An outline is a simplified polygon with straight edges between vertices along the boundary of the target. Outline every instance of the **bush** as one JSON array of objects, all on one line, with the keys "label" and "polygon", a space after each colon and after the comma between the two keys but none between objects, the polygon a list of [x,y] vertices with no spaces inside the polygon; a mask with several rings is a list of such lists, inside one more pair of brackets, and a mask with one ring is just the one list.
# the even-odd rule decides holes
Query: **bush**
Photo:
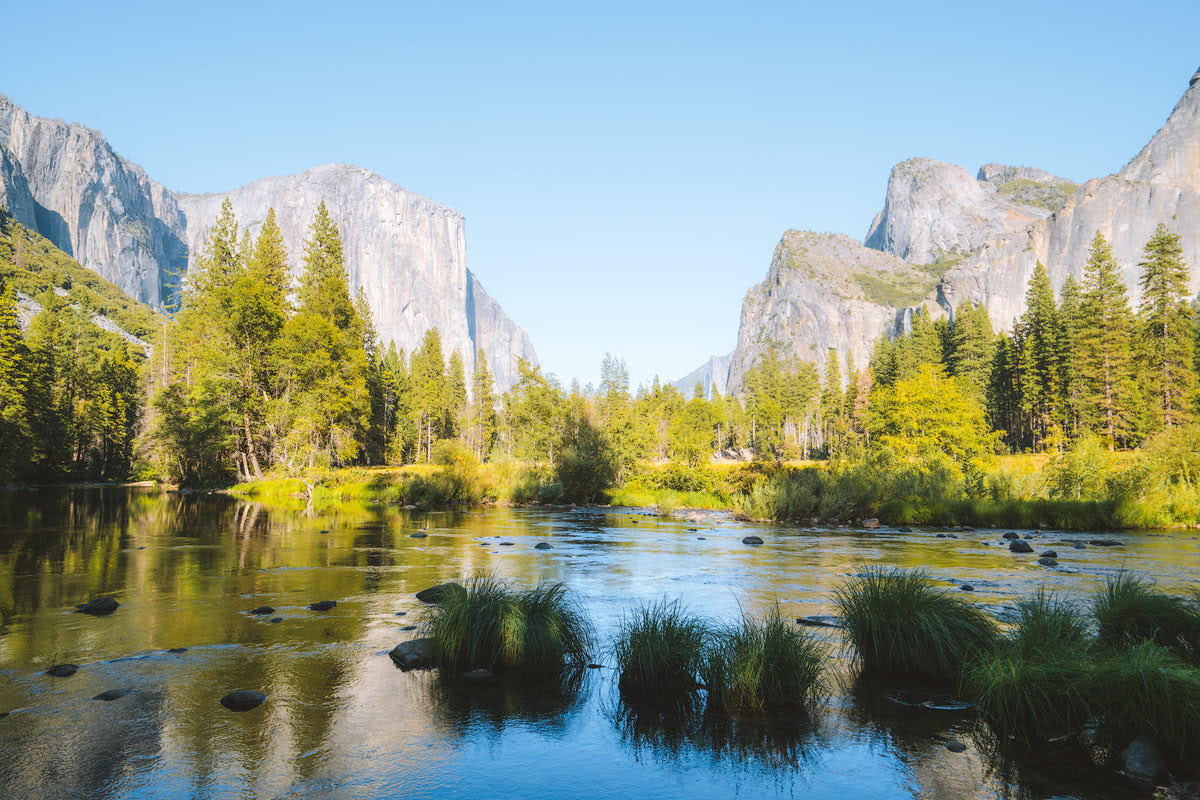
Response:
[{"label": "bush", "polygon": [[1123,571],[1109,580],[1093,600],[1092,609],[1101,643],[1111,648],[1121,649],[1143,641],[1152,641],[1160,645],[1175,648],[1180,654],[1190,654],[1200,628],[1200,611],[1194,601],[1157,592],[1152,582]]},{"label": "bush", "polygon": [[1040,591],[1034,598],[1019,603],[1017,616],[1012,632],[997,648],[997,652],[973,662],[964,672],[961,689],[993,723],[1002,735],[1033,745],[1080,731],[1089,719],[1089,708],[1084,685],[1088,669],[1084,659],[1090,640],[1087,620],[1077,607]]},{"label": "bush", "polygon": [[800,632],[783,620],[776,604],[761,621],[745,617],[740,623],[714,631],[702,672],[711,704],[729,711],[758,710],[774,706],[810,706],[823,691],[822,673],[827,654],[825,646],[809,635]]},{"label": "bush", "polygon": [[937,587],[925,573],[888,567],[870,567],[835,590],[834,601],[841,623],[863,669],[870,672],[898,673],[944,680],[956,679],[966,663],[991,651],[997,636],[996,625],[988,615],[970,602]]},{"label": "bush", "polygon": [[706,623],[686,612],[677,601],[661,601],[655,604],[639,606],[623,619],[613,650],[620,675],[621,692],[652,699],[677,699],[698,689],[697,677],[704,665],[704,659],[709,633]]},{"label": "bush", "polygon": [[421,623],[421,633],[431,639],[431,658],[439,668],[455,673],[479,669],[528,672],[537,675],[558,675],[568,668],[585,666],[593,646],[592,628],[579,606],[570,598],[562,584],[554,583],[525,590],[515,589],[496,578],[485,576],[469,581],[465,592],[455,592],[426,611]]},{"label": "bush", "polygon": [[458,503],[469,504],[481,502],[484,494],[481,482],[481,464],[473,450],[465,444],[456,440],[440,440],[435,443],[433,450],[433,462],[443,468],[432,478],[435,485],[433,493],[440,504],[451,504]]},{"label": "bush", "polygon": [[585,420],[580,420],[572,433],[566,440],[557,469],[557,477],[565,499],[585,503],[597,502],[605,499],[605,494],[613,485],[617,477],[618,467],[616,454],[604,434]]}]

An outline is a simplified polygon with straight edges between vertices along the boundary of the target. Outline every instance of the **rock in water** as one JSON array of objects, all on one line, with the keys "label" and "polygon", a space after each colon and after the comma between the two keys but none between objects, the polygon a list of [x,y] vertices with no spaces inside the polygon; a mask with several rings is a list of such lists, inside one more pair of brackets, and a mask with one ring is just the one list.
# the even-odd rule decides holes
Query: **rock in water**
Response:
[{"label": "rock in water", "polygon": [[1047,557],[1043,557],[1038,559],[1037,563],[1042,566],[1049,567],[1057,567],[1058,563],[1056,559]]},{"label": "rock in water", "polygon": [[282,622],[285,620],[281,617],[275,617],[271,619],[268,622],[273,624]]},{"label": "rock in water", "polygon": [[1047,550],[1042,553],[1040,557],[1055,559],[1057,558],[1057,552],[1053,550]]},{"label": "rock in water", "polygon": [[1024,554],[1033,552],[1032,547],[1025,541],[1020,539],[1011,541],[1009,548],[1011,552]]},{"label": "rock in water", "polygon": [[880,521],[875,518],[871,518],[863,520],[862,527],[865,529],[876,529],[880,528]]},{"label": "rock in water", "polygon": [[492,677],[493,673],[486,669],[475,669],[464,674],[464,678],[471,680],[480,680]]},{"label": "rock in water", "polygon": [[308,606],[309,609],[315,611],[322,612],[330,610],[337,606],[337,601],[326,600],[324,601],[320,601],[313,603]]},{"label": "rock in water", "polygon": [[1117,540],[1103,539],[1097,539],[1095,540],[1091,540],[1087,543],[1097,547],[1109,547],[1124,546],[1123,542]]},{"label": "rock in water", "polygon": [[420,638],[402,642],[395,646],[388,654],[402,670],[423,669],[431,668],[428,657],[429,648],[432,640],[427,638]]},{"label": "rock in water", "polygon": [[1015,540],[1020,538],[1020,534],[1010,531],[1003,534],[1001,538],[1008,540]]},{"label": "rock in water", "polygon": [[220,703],[229,710],[236,712],[243,712],[251,710],[259,706],[267,699],[265,694],[252,690],[237,690],[229,693],[220,699]]},{"label": "rock in water", "polygon": [[119,603],[110,597],[99,597],[77,606],[77,612],[97,616],[106,616],[111,614],[119,608]]},{"label": "rock in water", "polygon": [[1123,771],[1130,776],[1144,780],[1150,781],[1157,777],[1164,769],[1164,762],[1161,754],[1149,741],[1139,738],[1130,743],[1121,753],[1121,760]]},{"label": "rock in water", "polygon": [[759,545],[763,544],[763,540],[757,536],[747,536],[742,539],[742,544],[753,545]]},{"label": "rock in water", "polygon": [[544,542],[541,542],[535,545],[535,549],[544,550],[552,549],[554,547],[548,543]]},{"label": "rock in water", "polygon": [[437,604],[453,593],[466,592],[465,588],[459,583],[451,581],[433,586],[417,592],[415,596],[419,601],[431,604]]},{"label": "rock in water", "polygon": [[428,534],[422,531],[418,531],[410,534],[409,538],[414,538],[418,539],[427,538]]},{"label": "rock in water", "polygon": [[170,654],[183,654],[189,649],[185,647],[179,647],[177,648],[169,648],[166,652]]},{"label": "rock in water", "polygon": [[77,665],[71,664],[59,664],[52,667],[45,672],[48,676],[63,678],[73,676],[78,670]]},{"label": "rock in water", "polygon": [[275,613],[275,609],[269,606],[260,606],[248,612],[253,615],[269,615]]},{"label": "rock in water", "polygon": [[104,691],[91,699],[107,702],[111,702],[117,700],[135,693],[134,689],[123,688]]},{"label": "rock in water", "polygon": [[811,627],[842,628],[840,621],[837,617],[830,615],[820,615],[818,614],[796,619],[797,624]]},{"label": "rock in water", "polygon": [[946,749],[951,752],[956,753],[960,753],[965,752],[967,748],[965,744],[958,740],[954,739],[949,739],[946,744]]},{"label": "rock in water", "polygon": [[974,587],[969,584],[964,584],[960,587],[961,591],[970,592],[974,592]]}]

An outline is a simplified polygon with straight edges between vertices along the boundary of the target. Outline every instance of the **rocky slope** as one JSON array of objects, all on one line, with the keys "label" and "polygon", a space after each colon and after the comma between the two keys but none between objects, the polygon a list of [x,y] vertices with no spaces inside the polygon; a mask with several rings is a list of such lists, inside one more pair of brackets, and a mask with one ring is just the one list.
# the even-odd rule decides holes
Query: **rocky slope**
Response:
[{"label": "rocky slope", "polygon": [[943,307],[952,308],[964,301],[982,301],[996,326],[1007,329],[1024,310],[1025,287],[1038,260],[1045,265],[1057,290],[1069,275],[1081,278],[1091,240],[1097,231],[1106,236],[1121,267],[1132,303],[1137,303],[1141,295],[1138,279],[1142,249],[1160,221],[1180,235],[1185,262],[1191,267],[1193,292],[1200,288],[1200,72],[1198,72],[1166,122],[1141,152],[1116,174],[1086,182],[1056,213],[1021,231],[993,239],[946,274],[941,289]]},{"label": "rocky slope", "polygon": [[303,244],[320,200],[324,200],[341,233],[351,287],[364,287],[382,341],[393,341],[411,354],[428,328],[438,327],[446,354],[458,348],[470,375],[478,348],[483,348],[498,385],[506,387],[516,381],[516,357],[537,361],[529,337],[508,318],[466,267],[465,219],[456,211],[410,192],[364,169],[342,165],[326,165],[295,175],[262,179],[227,194],[177,195],[186,225],[185,240],[191,253],[201,250],[224,199],[229,198],[238,217],[255,235],[270,208],[274,208],[297,275],[303,255]]},{"label": "rocky slope", "polygon": [[255,232],[271,206],[275,206],[296,270],[302,256],[302,243],[318,202],[324,199],[342,231],[352,292],[362,285],[370,302],[381,338],[411,352],[429,327],[439,327],[447,353],[459,348],[470,371],[477,350],[483,348],[501,391],[515,380],[517,358],[537,362],[529,337],[503,311],[466,267],[465,224],[460,213],[410,192],[366,170],[338,165],[319,167],[297,175],[263,179],[226,194],[200,195],[175,194],[149,178],[143,170],[120,157],[99,133],[82,126],[33,116],[0,94],[0,200],[17,219],[133,297],[160,308],[167,302],[192,253],[202,244],[224,197],[230,197],[239,217]]},{"label": "rocky slope", "polygon": [[[1200,70],[1163,127],[1119,173],[1078,186],[1045,171],[986,163],[974,177],[962,167],[926,159],[913,159],[897,165],[890,175],[884,207],[869,229],[865,246],[908,261],[914,271],[906,274],[892,262],[872,263],[845,237],[829,237],[816,260],[821,266],[810,277],[785,268],[802,242],[790,231],[779,244],[765,282],[746,293],[736,349],[731,355],[725,388],[739,392],[743,373],[770,344],[821,365],[828,346],[864,364],[875,338],[902,330],[916,308],[924,307],[935,315],[946,315],[963,302],[983,302],[997,329],[1010,329],[1023,310],[1026,286],[1038,260],[1045,264],[1057,289],[1069,274],[1080,278],[1092,238],[1098,230],[1111,242],[1134,304],[1141,295],[1137,284],[1142,247],[1161,221],[1181,236],[1185,259],[1192,270],[1192,291],[1200,290]],[[717,385],[720,363],[711,362],[677,383],[690,389],[697,376]],[[930,284],[915,297],[923,274]]]}]

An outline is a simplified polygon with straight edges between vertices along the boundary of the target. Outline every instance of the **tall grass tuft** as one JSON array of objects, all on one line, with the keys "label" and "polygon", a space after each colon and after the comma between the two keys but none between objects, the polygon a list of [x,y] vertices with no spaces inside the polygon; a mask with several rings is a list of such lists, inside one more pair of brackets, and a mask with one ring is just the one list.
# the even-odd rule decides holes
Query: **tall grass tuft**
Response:
[{"label": "tall grass tuft", "polygon": [[1114,749],[1119,749],[1135,738],[1146,737],[1154,742],[1188,771],[1194,773],[1197,769],[1197,755],[1200,751],[1200,671],[1184,663],[1167,649],[1148,640],[1120,652],[1115,652],[1098,662],[1090,672],[1087,689],[1089,697],[1099,716],[1101,734]]},{"label": "tall grass tuft", "polygon": [[1108,647],[1121,649],[1142,641],[1152,641],[1160,645],[1175,648],[1179,654],[1193,655],[1195,641],[1200,628],[1200,609],[1192,598],[1176,597],[1156,591],[1152,582],[1127,572],[1122,572],[1109,580],[1093,600],[1092,607],[1101,643]]},{"label": "tall grass tuft", "polygon": [[1002,737],[1012,737],[1028,745],[1034,745],[1081,731],[1091,715],[1085,685],[1088,668],[1085,658],[1090,642],[1089,623],[1078,607],[1044,592],[1038,592],[1033,598],[1020,602],[1012,632],[997,647],[996,652],[976,660],[964,671],[960,688],[991,721]]},{"label": "tall grass tuft", "polygon": [[464,592],[454,593],[437,605],[426,610],[421,625],[422,634],[431,639],[431,657],[436,666],[455,673],[482,668],[498,672],[516,671],[543,676],[561,674],[564,670],[586,664],[594,642],[591,624],[561,583],[541,584],[531,589],[519,590],[494,577],[482,576],[469,581]]},{"label": "tall grass tuft", "polygon": [[789,625],[782,617],[776,604],[761,621],[746,616],[739,623],[714,631],[702,671],[711,704],[728,711],[760,710],[778,706],[809,707],[824,693],[822,674],[828,651],[823,643]]},{"label": "tall grass tuft", "polygon": [[703,668],[704,656],[710,633],[706,623],[690,614],[676,601],[665,601],[643,605],[632,610],[622,621],[613,650],[620,675],[619,685],[622,692],[647,699],[677,699],[698,689],[697,677]]},{"label": "tall grass tuft", "polygon": [[924,572],[888,567],[869,567],[834,591],[834,601],[841,623],[863,669],[867,671],[906,674],[947,681],[956,679],[966,663],[992,650],[997,636],[996,625],[986,613],[968,601],[937,587]]}]

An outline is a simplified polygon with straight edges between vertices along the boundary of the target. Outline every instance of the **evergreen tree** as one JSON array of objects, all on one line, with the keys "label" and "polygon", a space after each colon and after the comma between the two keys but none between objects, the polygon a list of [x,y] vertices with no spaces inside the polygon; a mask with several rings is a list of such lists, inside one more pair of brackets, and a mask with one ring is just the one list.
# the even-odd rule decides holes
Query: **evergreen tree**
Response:
[{"label": "evergreen tree", "polygon": [[1128,441],[1134,429],[1133,401],[1134,393],[1132,366],[1133,356],[1131,339],[1133,320],[1120,270],[1105,239],[1098,232],[1093,240],[1085,268],[1080,314],[1083,325],[1079,335],[1080,375],[1085,403],[1096,411],[1091,423],[1108,439],[1110,448]]},{"label": "evergreen tree", "polygon": [[1064,415],[1066,432],[1069,437],[1076,438],[1080,433],[1085,412],[1083,387],[1081,379],[1081,358],[1080,337],[1084,322],[1082,316],[1082,294],[1078,282],[1070,274],[1064,282],[1061,293],[1060,317],[1061,327],[1060,347],[1062,375],[1061,381],[1064,404]]},{"label": "evergreen tree", "polygon": [[972,303],[965,303],[960,305],[955,314],[949,337],[946,362],[949,374],[963,380],[974,398],[981,399],[985,396],[995,347],[995,340],[989,316],[983,306]]},{"label": "evergreen tree", "polygon": [[1141,342],[1145,366],[1146,384],[1162,425],[1169,429],[1190,420],[1196,379],[1193,364],[1194,357],[1190,312],[1187,301],[1189,277],[1187,267],[1183,261],[1180,238],[1160,223],[1151,239],[1145,245],[1140,284],[1143,293],[1140,306]]},{"label": "evergreen tree", "polygon": [[1023,418],[1022,433],[1018,441],[1025,445],[1042,446],[1057,424],[1061,398],[1061,330],[1052,287],[1045,267],[1038,261],[1030,281],[1026,296],[1026,308],[1017,325],[1016,332],[1020,394],[1020,406]]},{"label": "evergreen tree", "polygon": [[418,459],[423,454],[427,461],[432,459],[433,442],[443,435],[447,392],[446,370],[440,333],[436,327],[426,331],[419,349],[413,353],[410,365],[412,406],[411,411],[411,420],[416,432],[416,448]]},{"label": "evergreen tree", "polygon": [[477,352],[472,383],[471,412],[471,446],[479,458],[484,459],[491,450],[496,437],[496,403],[492,376],[489,370],[485,352],[481,347]]},{"label": "evergreen tree", "polygon": [[329,213],[325,203],[321,201],[310,229],[310,234],[304,245],[305,251],[302,276],[298,293],[300,304],[307,312],[328,320],[340,330],[345,330],[352,324],[355,318],[344,261],[340,232]]},{"label": "evergreen tree", "polygon": [[0,443],[0,481],[11,481],[21,473],[28,460],[31,440],[26,394],[30,376],[27,352],[17,321],[17,302],[14,288],[0,281]]},{"label": "evergreen tree", "polygon": [[457,349],[450,356],[446,375],[445,424],[444,430],[446,438],[453,438],[462,435],[465,429],[465,420],[467,409],[467,394],[464,363],[460,353]]}]

